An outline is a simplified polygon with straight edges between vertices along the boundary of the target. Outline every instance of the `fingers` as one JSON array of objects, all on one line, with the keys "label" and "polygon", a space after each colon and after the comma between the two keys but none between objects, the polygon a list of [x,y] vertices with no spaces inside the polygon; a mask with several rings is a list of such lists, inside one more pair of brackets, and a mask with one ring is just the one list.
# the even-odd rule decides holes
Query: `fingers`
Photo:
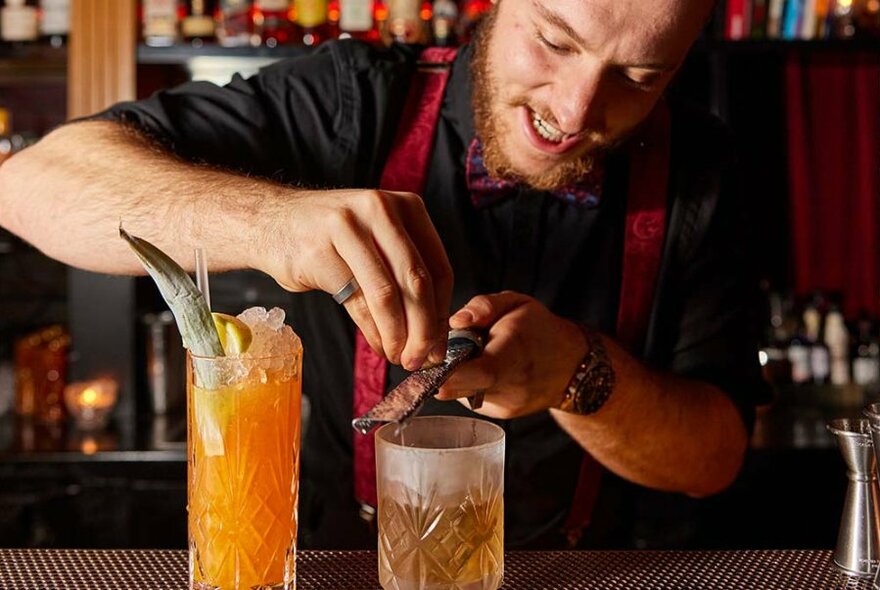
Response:
[{"label": "fingers", "polygon": [[450,317],[449,323],[451,328],[458,329],[473,327],[488,328],[503,316],[509,313],[518,307],[529,302],[530,298],[525,295],[510,291],[505,291],[497,294],[480,295],[473,298],[462,308]]},{"label": "fingers", "polygon": [[351,296],[345,303],[345,307],[374,350],[382,351],[389,361],[396,364],[400,362],[400,353],[406,341],[406,326],[397,319],[404,316],[404,310],[396,282],[368,231],[354,221],[346,231],[341,231],[334,241],[336,249],[343,262],[343,266],[349,268],[360,285],[360,290]]},{"label": "fingers", "polygon": [[[379,250],[384,257],[397,285],[403,312],[404,323],[400,321],[400,315],[390,319],[403,333],[404,341],[392,344],[392,352],[397,354],[402,365],[409,370],[415,370],[423,364],[430,351],[437,346],[440,337],[445,341],[445,328],[440,334],[435,293],[435,278],[430,269],[438,265],[434,262],[428,264],[424,256],[425,252],[417,241],[419,234],[434,231],[429,219],[421,220],[419,228],[407,223],[408,209],[414,208],[404,202],[418,197],[398,195],[389,201],[386,196],[373,202],[370,216],[373,237]],[[381,329],[384,318],[374,318]]]},{"label": "fingers", "polygon": [[497,382],[497,369],[495,357],[483,356],[460,365],[440,389],[436,397],[441,400],[449,400],[471,396],[478,390],[489,392],[494,388]]},{"label": "fingers", "polygon": [[439,362],[444,359],[446,348],[446,336],[448,329],[448,318],[453,286],[453,271],[440,238],[419,196],[404,193],[400,196],[404,202],[403,215],[409,234],[425,265],[432,280],[434,301],[437,323],[434,339],[436,343],[428,357],[428,362]]}]

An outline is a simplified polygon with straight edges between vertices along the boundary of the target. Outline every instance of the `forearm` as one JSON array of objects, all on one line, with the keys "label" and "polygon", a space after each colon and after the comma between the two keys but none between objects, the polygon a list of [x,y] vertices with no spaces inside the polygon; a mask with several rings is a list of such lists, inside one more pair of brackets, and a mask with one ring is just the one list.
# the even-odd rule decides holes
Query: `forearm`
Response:
[{"label": "forearm", "polygon": [[36,145],[8,160],[0,169],[0,224],[52,257],[76,267],[107,273],[138,273],[142,270],[116,232],[121,221],[130,232],[150,239],[184,265],[191,265],[193,248],[202,246],[208,250],[213,271],[248,267],[250,249],[242,246],[260,239],[255,221],[260,217],[259,206],[290,190],[272,183],[185,162],[151,144],[134,131],[111,122],[85,122],[59,128]]},{"label": "forearm", "polygon": [[609,339],[603,338],[616,375],[616,385],[606,404],[595,415],[583,416],[550,410],[559,424],[603,465],[620,476],[639,484],[660,490],[684,492],[696,496],[705,496],[722,490],[734,480],[740,467],[747,443],[747,434],[737,409],[725,394],[712,385],[650,370]]}]

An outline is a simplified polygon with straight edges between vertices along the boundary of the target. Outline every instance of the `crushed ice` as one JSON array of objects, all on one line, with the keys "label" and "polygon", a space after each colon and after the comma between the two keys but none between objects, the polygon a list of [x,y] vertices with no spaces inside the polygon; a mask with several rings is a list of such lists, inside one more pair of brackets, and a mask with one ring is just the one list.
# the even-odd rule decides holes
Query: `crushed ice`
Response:
[{"label": "crushed ice", "polygon": [[236,316],[251,328],[253,339],[247,351],[240,355],[229,355],[223,371],[222,382],[228,384],[242,381],[266,383],[270,380],[287,381],[296,374],[297,355],[290,352],[298,352],[301,348],[300,340],[290,326],[284,324],[285,311],[277,307],[268,311],[262,307],[251,307]]}]

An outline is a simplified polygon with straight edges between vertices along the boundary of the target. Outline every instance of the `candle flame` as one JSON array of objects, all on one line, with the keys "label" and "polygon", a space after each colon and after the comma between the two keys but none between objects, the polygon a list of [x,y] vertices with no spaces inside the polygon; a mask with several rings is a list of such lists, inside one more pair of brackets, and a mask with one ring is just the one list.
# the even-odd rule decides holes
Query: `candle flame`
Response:
[{"label": "candle flame", "polygon": [[82,402],[87,405],[94,405],[98,398],[98,393],[94,388],[90,387],[83,391],[81,398]]}]

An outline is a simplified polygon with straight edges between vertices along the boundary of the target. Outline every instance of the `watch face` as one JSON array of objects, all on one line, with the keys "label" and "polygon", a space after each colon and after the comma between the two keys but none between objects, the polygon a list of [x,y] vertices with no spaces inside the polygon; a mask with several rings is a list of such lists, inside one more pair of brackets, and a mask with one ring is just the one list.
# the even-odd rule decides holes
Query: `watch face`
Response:
[{"label": "watch face", "polygon": [[612,367],[608,364],[600,363],[589,370],[582,382],[578,398],[578,408],[581,413],[592,413],[598,410],[604,403],[611,392],[614,382],[614,373]]}]

